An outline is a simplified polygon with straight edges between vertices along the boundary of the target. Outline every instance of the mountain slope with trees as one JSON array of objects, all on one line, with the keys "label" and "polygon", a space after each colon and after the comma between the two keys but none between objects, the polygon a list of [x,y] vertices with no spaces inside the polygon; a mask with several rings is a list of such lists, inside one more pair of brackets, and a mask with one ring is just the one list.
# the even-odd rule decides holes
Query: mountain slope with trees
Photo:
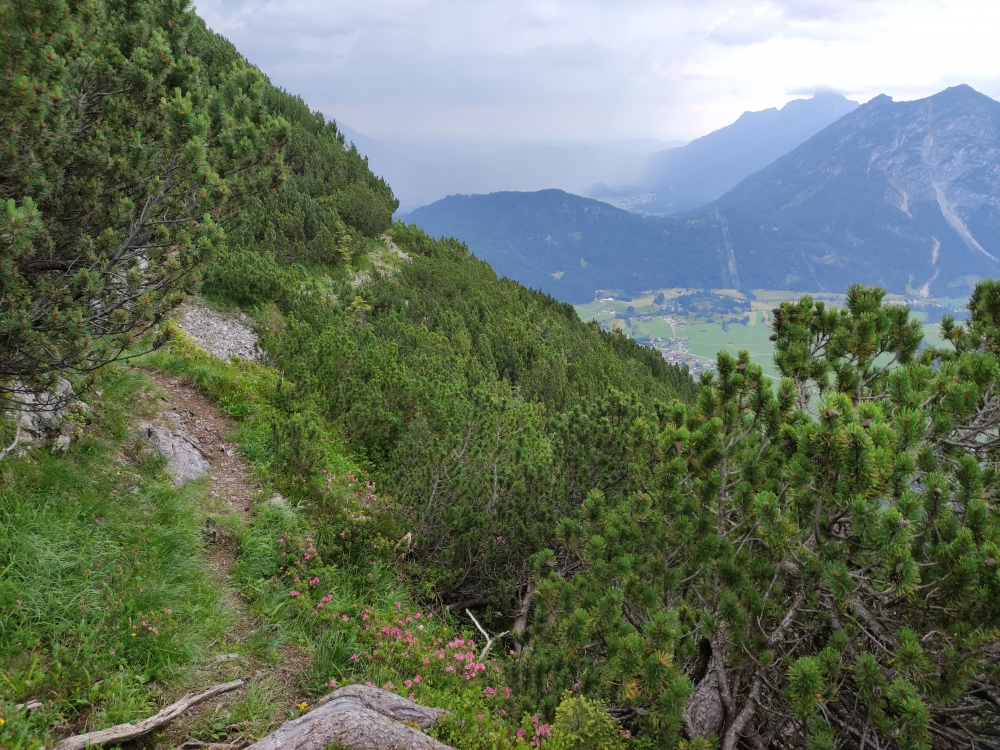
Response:
[{"label": "mountain slope with trees", "polygon": [[[25,2],[6,17],[5,55],[23,92],[48,91],[46,60],[71,70],[59,84],[60,98],[87,82],[75,54],[107,55],[141,103],[152,77],[137,63],[160,60],[179,92],[154,104],[146,136],[95,143],[131,119],[99,107],[72,149],[73,117],[51,119],[60,167],[31,182],[40,166],[19,149],[32,132],[4,129],[2,187],[9,199],[1,272],[3,304],[7,336],[32,331],[1,353],[57,351],[64,325],[100,327],[102,305],[118,301],[148,336],[108,350],[84,332],[73,358],[38,377],[68,374],[82,392],[79,361],[94,369],[98,386],[78,422],[80,437],[64,456],[41,445],[3,456],[0,475],[0,745],[37,748],[86,723],[92,729],[145,716],[213,659],[206,652],[225,627],[224,608],[197,564],[214,532],[192,513],[198,489],[167,487],[160,464],[137,445],[130,417],[145,399],[118,354],[193,381],[238,424],[234,437],[265,487],[249,525],[238,528],[233,583],[260,623],[239,645],[279,664],[279,648],[296,662],[298,684],[281,684],[282,699],[257,681],[241,706],[206,712],[190,725],[199,744],[259,738],[291,690],[303,692],[299,714],[338,684],[365,682],[453,712],[429,733],[459,748],[714,747],[994,747],[999,732],[1000,594],[997,450],[1000,425],[1000,284],[977,284],[968,325],[943,322],[947,348],[922,348],[921,327],[877,288],[852,286],[842,311],[805,298],[775,311],[777,388],[747,358],[723,354],[698,383],[648,349],[579,321],[570,306],[499,276],[456,239],[433,239],[416,226],[390,222],[396,199],[333,125],[269,83],[179,2]],[[218,305],[240,305],[261,331],[265,363],[223,362],[152,326],[189,290],[202,269],[201,291]],[[75,179],[151,190],[115,179],[124,148],[140,164],[194,164],[185,181],[163,181],[142,204],[166,206],[147,217],[127,201],[89,208]],[[105,287],[87,284],[108,262],[108,244],[131,263]],[[231,184],[241,210],[218,211],[227,231],[200,236]],[[214,142],[221,167],[244,166],[247,184],[212,172]],[[150,287],[152,311],[130,306],[133,287]],[[76,245],[39,226],[88,231]],[[40,23],[65,30],[59,53]],[[174,217],[188,235],[155,228]],[[88,216],[89,225],[73,227],[66,215]],[[125,225],[149,232],[136,244]],[[34,302],[44,314],[13,314]],[[164,230],[168,248],[148,241]]]},{"label": "mountain slope with trees", "polygon": [[574,303],[590,301],[595,289],[614,289],[627,293],[673,286],[839,292],[855,281],[882,286],[895,293],[937,297],[965,297],[979,279],[996,274],[1000,263],[1000,183],[997,176],[1000,165],[1000,103],[961,85],[919,101],[897,103],[881,96],[856,109],[709,204],[675,217],[636,216],[556,191],[448,197],[407,216],[433,234],[457,236],[505,275]]},{"label": "mountain slope with trees", "polygon": [[717,288],[739,287],[739,282],[729,274],[729,260],[723,223],[711,216],[689,221],[637,215],[598,201],[555,190],[532,193],[498,193],[470,196],[452,196],[404,215],[403,220],[413,222],[434,236],[454,236],[465,242],[475,254],[488,262],[502,275],[566,301],[578,303],[593,301],[596,290],[614,290],[627,295],[649,289],[687,286]]},{"label": "mountain slope with trees", "polygon": [[652,194],[652,199],[645,198],[636,208],[644,214],[670,214],[699,207],[721,196],[744,179],[790,151],[857,107],[857,103],[833,92],[819,92],[809,99],[796,99],[779,108],[744,113],[733,123],[694,140],[683,146],[662,151],[649,156],[644,173],[633,189],[597,186],[587,193],[595,197],[619,197],[631,194]]}]

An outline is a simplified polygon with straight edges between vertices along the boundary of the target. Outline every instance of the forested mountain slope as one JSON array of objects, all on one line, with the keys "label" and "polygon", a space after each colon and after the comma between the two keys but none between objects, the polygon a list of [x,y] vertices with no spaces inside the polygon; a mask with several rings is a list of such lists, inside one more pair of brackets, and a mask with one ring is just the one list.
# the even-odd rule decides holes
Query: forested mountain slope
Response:
[{"label": "forested mountain slope", "polygon": [[[977,284],[967,325],[942,322],[946,348],[926,348],[907,308],[883,304],[885,290],[852,286],[841,310],[804,298],[773,311],[778,386],[745,353],[723,354],[697,384],[650,350],[581,322],[568,305],[498,275],[460,243],[390,220],[396,199],[332,125],[268,81],[177,0],[62,2],[0,3],[5,86],[0,88],[0,189],[7,202],[0,222],[0,375],[7,407],[23,413],[0,422],[0,556],[0,746],[35,750],[76,732],[149,717],[171,696],[220,676],[250,675],[243,696],[190,717],[169,745],[247,745],[279,722],[309,713],[340,684],[364,683],[450,712],[426,732],[458,748],[689,748],[792,747],[979,748],[1000,735],[1000,602],[998,493],[1000,284]],[[156,392],[138,366],[191,382],[231,419],[246,473],[262,486],[238,514],[224,514],[199,479],[177,488],[136,420],[156,410]],[[222,360],[199,350],[165,318],[198,287],[210,305],[235,308],[258,329],[263,362]],[[19,418],[60,377],[59,389],[84,397],[53,444],[22,444]],[[187,445],[191,454],[228,453],[227,444]]]},{"label": "forested mountain slope", "polygon": [[[419,539],[414,555],[439,597],[503,597],[524,584],[523,560],[548,543],[552,520],[579,499],[553,483],[566,468],[552,452],[553,419],[586,400],[606,398],[611,393],[648,404],[680,398],[692,402],[697,389],[684,369],[666,365],[657,353],[580,321],[572,307],[498,276],[456,240],[433,240],[417,228],[390,224],[395,198],[336,129],[289,94],[267,88],[268,105],[292,122],[285,153],[287,181],[281,190],[252,199],[207,276],[205,291],[246,307],[274,306],[285,322],[261,343],[293,384],[285,394],[294,417],[275,428],[289,439],[289,461],[306,471],[323,455],[308,444],[313,415],[321,415],[366,462],[384,490],[398,497]],[[206,31],[198,43],[210,65],[224,65],[236,50]],[[383,265],[384,242],[375,235],[386,230],[408,258]],[[496,542],[497,514],[507,519],[504,544]],[[478,492],[483,473],[493,473],[490,496]],[[450,565],[462,571],[458,580],[441,572]]]},{"label": "forested mountain slope", "polygon": [[853,281],[881,285],[893,292],[935,297],[965,296],[979,279],[997,273],[1000,259],[1000,131],[1000,103],[961,85],[920,101],[896,103],[882,96],[856,109],[708,205],[673,217],[640,217],[557,191],[450,197],[414,212],[408,216],[431,233],[457,236],[504,274],[566,300],[584,303],[599,289],[631,291],[674,286],[840,291]]},{"label": "forested mountain slope", "polygon": [[403,216],[434,236],[454,236],[467,243],[474,253],[491,264],[502,275],[566,301],[577,303],[592,301],[596,290],[612,290],[628,294],[646,289],[685,286],[728,288],[740,285],[729,272],[729,257],[722,221],[713,217],[698,217],[691,221],[637,215],[598,201],[555,190],[528,193],[495,193],[487,195],[452,196]]},{"label": "forested mountain slope", "polygon": [[[665,364],[658,354],[581,322],[571,307],[498,276],[458,242],[433,240],[414,227],[391,224],[396,198],[334,126],[297,98],[274,87],[229,44],[176,2],[124,3],[112,1],[39,11],[30,3],[2,6],[4,57],[24,73],[21,88],[3,88],[2,196],[9,199],[2,229],[4,289],[19,297],[3,299],[3,367],[9,368],[14,353],[47,357],[49,377],[68,375],[77,389],[142,388],[113,362],[177,339],[163,318],[197,286],[219,306],[238,304],[256,318],[270,366],[212,362],[180,340],[146,364],[193,378],[242,424],[240,442],[265,482],[302,510],[288,513],[258,497],[257,520],[240,532],[241,595],[263,607],[261,655],[294,636],[306,660],[299,689],[311,695],[357,671],[347,644],[330,651],[338,627],[398,611],[387,599],[509,608],[528,584],[527,559],[552,543],[556,520],[583,500],[578,475],[593,472],[583,429],[570,426],[582,403],[644,405],[695,399],[696,386],[685,371]],[[99,417],[79,419],[83,436],[65,457],[45,453],[47,481],[31,468],[34,452],[0,455],[0,515],[5,529],[30,529],[55,508],[69,536],[0,534],[0,630],[18,639],[0,638],[0,746],[36,746],[85,708],[94,726],[137,718],[178,680],[194,679],[226,618],[206,620],[201,610],[218,608],[210,585],[197,574],[184,587],[171,582],[199,568],[199,493],[162,491],[162,468],[137,444],[123,394],[110,392]],[[99,491],[114,505],[120,492],[118,464],[152,488],[132,504],[158,517],[147,538],[165,569],[115,581],[116,606],[104,609],[103,577],[81,579],[43,561],[60,558],[68,538],[100,542],[77,550],[72,569],[111,566],[120,545],[140,544],[136,524],[118,525],[119,510],[92,503],[88,492]],[[314,539],[326,599],[316,593],[316,614],[336,591],[343,620],[310,619],[306,595],[285,589],[278,539]],[[146,582],[171,595],[195,588],[170,629],[138,608],[172,610],[164,596],[144,596]],[[101,601],[101,617],[69,623],[63,616],[67,586],[86,601]],[[131,312],[113,349],[99,327],[108,298]],[[182,186],[164,179],[157,156],[171,148],[186,170]],[[121,262],[122,282],[98,285],[88,263]],[[15,706],[40,695],[48,707],[30,720],[15,719]],[[441,685],[430,692],[432,702],[468,705]],[[107,684],[129,690],[93,687],[89,675],[119,669]],[[17,449],[20,431],[4,421],[3,443]],[[146,618],[141,641],[116,635]],[[81,286],[102,304],[71,305]],[[25,112],[46,114],[39,128],[24,128]],[[187,546],[182,556],[164,548],[171,534]],[[80,100],[88,106],[86,128],[72,118]],[[409,678],[398,659],[387,664],[398,682]],[[113,428],[106,431],[104,410],[115,407]],[[493,709],[504,737],[514,732]],[[122,124],[121,110],[144,112]],[[86,88],[118,92],[113,101]],[[387,679],[382,666],[363,673]],[[408,258],[396,255],[387,230]],[[66,65],[49,64],[56,49]],[[260,715],[276,715],[265,700]]]}]

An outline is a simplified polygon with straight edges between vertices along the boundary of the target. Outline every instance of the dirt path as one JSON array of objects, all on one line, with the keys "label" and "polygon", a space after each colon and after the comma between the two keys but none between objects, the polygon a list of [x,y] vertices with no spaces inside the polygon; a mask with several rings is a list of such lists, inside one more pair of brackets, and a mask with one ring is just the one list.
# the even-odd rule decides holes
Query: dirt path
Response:
[{"label": "dirt path", "polygon": [[245,523],[252,521],[251,506],[253,497],[262,487],[252,479],[252,468],[238,455],[239,446],[226,438],[236,430],[236,423],[219,413],[215,406],[191,382],[155,371],[146,371],[147,375],[163,389],[165,395],[160,401],[158,418],[154,422],[170,429],[181,431],[198,444],[209,461],[209,496],[218,500]]},{"label": "dirt path", "polygon": [[[146,373],[162,390],[153,423],[184,435],[197,445],[209,461],[208,484],[205,507],[200,510],[206,515],[204,560],[221,593],[220,605],[232,619],[226,636],[214,645],[215,652],[206,662],[193,668],[165,698],[239,677],[250,679],[249,688],[200,706],[175,722],[159,737],[158,747],[177,748],[195,736],[204,741],[235,743],[258,735],[274,720],[282,720],[298,701],[300,678],[308,665],[308,658],[295,646],[269,640],[268,626],[251,612],[232,579],[239,552],[239,543],[233,532],[248,526],[253,521],[252,502],[262,488],[254,478],[251,466],[239,455],[239,446],[228,439],[238,425],[223,414],[190,381],[147,369]],[[254,712],[251,704],[263,700],[274,710]],[[277,659],[271,649],[277,645]]]}]

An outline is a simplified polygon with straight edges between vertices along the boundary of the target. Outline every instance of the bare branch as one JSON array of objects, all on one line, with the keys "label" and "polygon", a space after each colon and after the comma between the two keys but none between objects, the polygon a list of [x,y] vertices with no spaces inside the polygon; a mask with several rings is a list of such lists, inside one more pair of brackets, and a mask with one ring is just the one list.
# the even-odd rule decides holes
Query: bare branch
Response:
[{"label": "bare branch", "polygon": [[195,695],[187,694],[176,702],[166,707],[153,716],[134,724],[124,724],[64,739],[55,746],[55,750],[84,750],[88,747],[109,744],[119,744],[141,737],[165,726],[191,708],[215,697],[243,687],[247,683],[242,678],[234,681],[213,686]]}]

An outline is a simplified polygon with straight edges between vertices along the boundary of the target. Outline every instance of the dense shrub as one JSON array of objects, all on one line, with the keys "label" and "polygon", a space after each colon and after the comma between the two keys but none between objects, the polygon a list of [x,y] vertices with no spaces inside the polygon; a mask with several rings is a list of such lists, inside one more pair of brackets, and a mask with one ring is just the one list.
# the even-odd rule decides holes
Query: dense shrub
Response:
[{"label": "dense shrub", "polygon": [[574,686],[611,704],[644,746],[672,746],[680,739],[719,737],[722,749],[733,750],[748,738],[785,736],[812,747],[977,747],[1000,729],[1000,715],[993,700],[1000,619],[1000,527],[995,510],[1000,321],[996,316],[1000,284],[984,281],[970,300],[971,324],[942,326],[953,347],[918,353],[922,330],[904,307],[882,305],[883,289],[850,288],[845,309],[829,310],[807,297],[776,310],[777,363],[785,377],[775,392],[747,355],[719,354],[717,377],[704,375],[697,404],[622,418],[585,410],[580,418],[608,426],[605,445],[589,438],[580,445],[619,450],[617,457],[577,481],[591,490],[578,512],[558,520],[558,546],[535,557],[535,613],[528,652],[517,668],[527,702],[553,712],[555,695]]},{"label": "dense shrub", "polygon": [[59,0],[19,0],[0,5],[0,58],[4,63],[0,91],[0,198],[6,209],[0,221],[0,406],[11,391],[40,386],[67,372],[89,373],[128,351],[197,285],[203,268],[253,196],[275,190],[283,177],[279,157],[288,125],[262,105],[264,81],[255,68],[235,63],[207,82],[188,48],[195,17],[177,0],[66,2]]}]

